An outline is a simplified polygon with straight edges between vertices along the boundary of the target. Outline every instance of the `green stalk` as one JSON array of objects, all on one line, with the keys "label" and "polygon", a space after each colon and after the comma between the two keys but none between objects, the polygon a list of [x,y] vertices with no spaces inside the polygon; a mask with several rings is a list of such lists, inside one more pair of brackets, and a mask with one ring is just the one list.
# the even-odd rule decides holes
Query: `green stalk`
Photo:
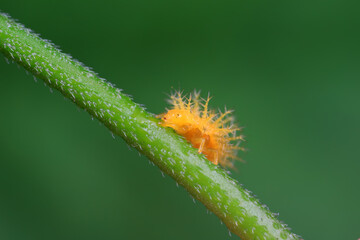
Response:
[{"label": "green stalk", "polygon": [[146,156],[164,172],[172,177],[175,181],[181,185],[196,199],[202,202],[207,208],[213,212],[225,223],[229,230],[244,239],[299,239],[297,235],[290,232],[284,225],[279,222],[269,210],[258,202],[247,190],[243,188],[223,170],[209,161],[180,136],[175,133],[172,129],[161,127],[158,120],[152,114],[145,111],[142,107],[135,103],[125,94],[105,80],[100,78],[92,71],[68,55],[62,53],[52,44],[42,39],[21,25],[15,22],[6,15],[0,13],[0,51],[8,58],[18,63],[38,78],[42,79],[51,87],[57,90],[104,124],[115,134],[120,136],[130,145]]}]

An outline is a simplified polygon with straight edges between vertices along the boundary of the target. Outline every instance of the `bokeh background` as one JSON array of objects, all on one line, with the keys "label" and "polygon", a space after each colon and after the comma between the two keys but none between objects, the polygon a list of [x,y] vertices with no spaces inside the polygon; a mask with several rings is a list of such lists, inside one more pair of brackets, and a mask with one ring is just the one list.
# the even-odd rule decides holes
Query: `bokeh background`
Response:
[{"label": "bokeh background", "polygon": [[[161,113],[167,105],[164,100],[172,89],[183,89],[186,93],[198,88],[206,96],[208,92],[213,96],[212,107],[221,109],[225,106],[235,110],[235,115],[244,130],[247,152],[239,154],[247,163],[237,163],[232,176],[241,182],[298,234],[307,239],[356,239],[360,237],[360,149],[359,145],[360,127],[360,1],[335,0],[293,1],[196,1],[192,0],[174,1],[155,0],[149,1],[94,1],[2,0],[0,8],[90,67],[143,104],[153,113]],[[150,165],[147,159],[128,147],[121,138],[113,139],[108,130],[57,92],[51,92],[39,79],[37,82],[14,64],[9,64],[0,57],[0,108],[0,239],[12,240],[19,239],[95,239],[235,239],[214,214],[208,214],[204,206],[193,202],[188,193],[167,176],[163,177],[158,168]]]}]

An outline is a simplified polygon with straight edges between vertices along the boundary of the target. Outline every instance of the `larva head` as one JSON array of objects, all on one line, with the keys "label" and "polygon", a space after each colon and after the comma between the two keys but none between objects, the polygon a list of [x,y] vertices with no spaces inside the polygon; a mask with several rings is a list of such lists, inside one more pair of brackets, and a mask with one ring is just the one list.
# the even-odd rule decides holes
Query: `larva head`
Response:
[{"label": "larva head", "polygon": [[162,124],[163,126],[170,127],[174,128],[183,126],[189,124],[189,122],[192,118],[191,113],[187,110],[175,109],[171,109],[173,110],[170,110],[160,116],[162,120],[163,123]]}]

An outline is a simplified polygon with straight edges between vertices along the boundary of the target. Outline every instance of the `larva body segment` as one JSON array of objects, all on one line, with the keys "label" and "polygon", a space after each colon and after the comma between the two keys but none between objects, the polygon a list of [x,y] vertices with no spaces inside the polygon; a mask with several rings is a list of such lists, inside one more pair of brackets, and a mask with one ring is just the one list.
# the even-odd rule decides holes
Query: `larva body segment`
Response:
[{"label": "larva body segment", "polygon": [[[233,119],[230,115],[231,111],[225,111],[225,113],[216,113],[208,108],[210,97],[205,100],[200,98],[198,92],[191,93],[188,98],[184,97],[179,91],[171,95],[170,102],[173,108],[158,116],[162,120],[160,125],[167,127],[171,127],[180,135],[184,137],[196,148],[197,148],[199,153],[203,153],[207,158],[207,159],[215,164],[219,164],[224,167],[233,167],[232,159],[239,159],[236,155],[237,150],[241,150],[242,148],[238,146],[243,137],[242,135],[236,137],[236,132],[241,130],[231,123]],[[238,140],[235,145],[230,142]]]}]

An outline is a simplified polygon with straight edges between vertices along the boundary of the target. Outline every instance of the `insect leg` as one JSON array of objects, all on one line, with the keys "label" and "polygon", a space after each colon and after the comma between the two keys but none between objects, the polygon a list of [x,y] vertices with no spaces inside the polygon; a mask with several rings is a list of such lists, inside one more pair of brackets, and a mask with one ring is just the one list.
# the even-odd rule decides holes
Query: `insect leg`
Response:
[{"label": "insect leg", "polygon": [[199,148],[198,152],[201,153],[202,153],[205,143],[205,139],[203,138],[202,138]]},{"label": "insect leg", "polygon": [[218,151],[215,152],[214,162],[213,163],[217,165],[218,163]]}]

